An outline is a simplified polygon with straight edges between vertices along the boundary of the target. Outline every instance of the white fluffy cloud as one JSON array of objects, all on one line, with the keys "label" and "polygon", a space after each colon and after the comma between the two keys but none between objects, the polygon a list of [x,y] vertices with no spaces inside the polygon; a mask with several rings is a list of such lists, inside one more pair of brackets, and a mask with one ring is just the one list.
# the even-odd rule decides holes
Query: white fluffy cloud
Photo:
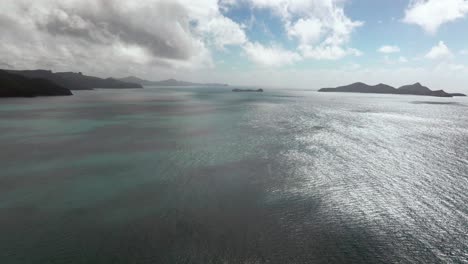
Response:
[{"label": "white fluffy cloud", "polygon": [[404,22],[418,25],[423,28],[427,32],[433,34],[438,30],[441,25],[465,17],[468,13],[468,1],[464,0],[412,0],[405,12]]},{"label": "white fluffy cloud", "polygon": [[204,36],[209,44],[213,44],[216,48],[221,49],[229,45],[240,45],[247,42],[247,37],[244,31],[240,25],[229,18],[222,15],[219,11],[219,7],[216,1],[208,0],[195,1],[183,0],[179,1],[185,2],[184,7],[189,9],[189,13],[193,16],[192,21],[196,22],[195,30],[203,36]]},{"label": "white fluffy cloud", "polygon": [[260,65],[267,66],[277,67],[279,66],[292,64],[297,61],[301,60],[301,56],[294,52],[283,49],[279,47],[274,46],[268,47],[262,45],[262,44],[256,42],[254,43],[248,43],[244,46],[244,50],[249,59],[256,63]]},{"label": "white fluffy cloud", "polygon": [[432,47],[430,51],[425,55],[426,58],[436,60],[445,59],[453,57],[453,53],[451,51],[445,44],[443,41],[440,41],[437,46]]},{"label": "white fluffy cloud", "polygon": [[378,50],[378,52],[383,53],[387,53],[385,54],[392,53],[396,53],[400,52],[400,48],[397,46],[387,45],[385,45],[381,47]]},{"label": "white fluffy cloud", "polygon": [[300,43],[313,44],[317,43],[321,38],[325,30],[322,23],[319,19],[315,18],[305,19],[301,18],[293,25],[289,26],[288,31],[289,36],[298,38]]},{"label": "white fluffy cloud", "polygon": [[339,59],[345,56],[362,54],[363,53],[347,46],[354,31],[364,23],[360,21],[354,21],[347,17],[344,11],[344,5],[346,1],[342,0],[242,0],[235,3],[228,0],[222,1],[227,5],[237,4],[240,2],[246,3],[255,9],[262,9],[269,10],[283,22],[285,30],[288,36],[298,41],[298,50],[304,58],[315,59]]}]

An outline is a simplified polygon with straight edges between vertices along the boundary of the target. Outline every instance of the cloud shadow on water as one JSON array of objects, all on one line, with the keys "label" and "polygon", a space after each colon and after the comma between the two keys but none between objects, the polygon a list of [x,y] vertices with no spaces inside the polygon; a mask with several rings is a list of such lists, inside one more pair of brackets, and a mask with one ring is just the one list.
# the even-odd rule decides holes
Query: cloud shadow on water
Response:
[{"label": "cloud shadow on water", "polygon": [[324,197],[308,196],[280,191],[277,186],[287,189],[284,172],[271,160],[244,160],[238,162],[193,168],[169,178],[157,178],[153,181],[119,193],[111,199],[98,201],[91,206],[53,210],[42,209],[33,206],[0,209],[0,243],[3,249],[0,258],[11,263],[224,263],[381,263],[391,261],[392,248],[384,242],[386,238],[365,227],[367,223],[353,221],[352,217],[330,211],[323,203]]}]

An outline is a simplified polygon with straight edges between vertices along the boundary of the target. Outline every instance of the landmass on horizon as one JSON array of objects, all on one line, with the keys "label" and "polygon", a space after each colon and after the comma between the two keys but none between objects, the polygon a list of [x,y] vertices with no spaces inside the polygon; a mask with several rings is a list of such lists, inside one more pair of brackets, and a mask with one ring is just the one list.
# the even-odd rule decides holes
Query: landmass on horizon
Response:
[{"label": "landmass on horizon", "polygon": [[228,84],[216,83],[198,83],[182,81],[171,79],[159,81],[151,81],[143,79],[133,76],[128,76],[128,77],[117,79],[121,81],[136,83],[145,86],[229,86]]},{"label": "landmass on horizon", "polygon": [[179,86],[228,86],[228,84],[208,83],[197,83],[181,81],[171,79],[160,81],[150,81],[131,76],[119,79],[115,78],[107,78],[105,79],[97,77],[84,75],[80,72],[57,72],[55,73],[50,70],[0,70],[0,97],[25,97],[48,96],[73,95],[71,90],[115,89],[140,89],[146,86],[168,86],[172,87]]},{"label": "landmass on horizon", "polygon": [[260,92],[260,93],[265,91],[262,89],[243,89],[235,88],[237,89],[233,89],[232,92]]},{"label": "landmass on horizon", "polygon": [[412,85],[406,85],[399,88],[395,88],[389,85],[384,84],[370,85],[361,82],[357,82],[352,84],[344,86],[340,86],[335,88],[323,88],[318,91],[321,92],[336,92],[359,93],[389,94],[408,95],[430,96],[439,97],[447,97],[466,96],[465,94],[459,93],[448,93],[443,90],[438,90],[434,91],[425,86],[421,85],[420,83],[416,83]]},{"label": "landmass on horizon", "polygon": [[[228,86],[228,84],[212,83],[197,83],[181,81],[171,79],[160,81],[151,81],[132,76],[118,79],[114,78],[103,79],[98,77],[84,75],[80,72],[76,73],[72,72],[53,72],[49,70],[0,70],[0,97],[28,97],[43,96],[66,95],[72,95],[71,90],[92,90],[97,88],[106,89],[137,89],[146,86],[165,86],[174,87],[179,86],[183,87],[192,86]],[[431,96],[438,97],[447,97],[466,96],[465,94],[459,93],[448,93],[443,90],[438,90],[434,91],[418,83],[411,85],[407,85],[397,88],[381,83],[377,85],[368,85],[362,82],[358,82],[349,85],[332,88],[322,88],[318,92],[338,92],[361,93],[389,94]],[[241,89],[237,88],[232,90],[234,92],[263,92],[263,89]]]},{"label": "landmass on horizon", "polygon": [[114,78],[110,78],[104,79],[92,76],[85,75],[80,72],[76,73],[72,72],[57,72],[55,73],[49,70],[6,70],[8,73],[20,75],[27,78],[39,78],[48,80],[53,82],[59,85],[67,88],[71,90],[90,90],[98,88],[124,89],[125,88],[143,88],[142,85],[135,83],[121,81]]}]

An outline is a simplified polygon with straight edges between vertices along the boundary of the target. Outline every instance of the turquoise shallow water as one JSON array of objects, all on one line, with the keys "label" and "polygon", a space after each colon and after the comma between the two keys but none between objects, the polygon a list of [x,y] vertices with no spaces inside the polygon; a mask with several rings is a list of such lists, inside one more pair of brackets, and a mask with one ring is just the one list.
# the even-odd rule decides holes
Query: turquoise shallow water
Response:
[{"label": "turquoise shallow water", "polygon": [[343,94],[325,94],[301,91],[268,91],[264,93],[232,93],[229,88],[208,88],[198,87],[111,91],[103,90],[78,92],[72,97],[0,99],[0,263],[468,263],[468,100],[409,96]]}]

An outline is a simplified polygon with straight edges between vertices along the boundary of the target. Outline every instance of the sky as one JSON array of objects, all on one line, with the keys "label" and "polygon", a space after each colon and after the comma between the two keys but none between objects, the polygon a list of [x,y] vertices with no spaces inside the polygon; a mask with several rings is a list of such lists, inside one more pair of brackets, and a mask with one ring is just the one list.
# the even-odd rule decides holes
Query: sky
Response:
[{"label": "sky", "polygon": [[386,83],[395,86],[419,82],[433,89],[468,92],[468,0],[195,0],[1,0],[0,17],[0,68],[15,69],[50,69],[54,71],[73,71],[101,77],[123,77],[132,75],[151,80],[176,79],[200,82],[221,82],[236,85],[308,89],[337,86],[359,81],[371,84]]}]

